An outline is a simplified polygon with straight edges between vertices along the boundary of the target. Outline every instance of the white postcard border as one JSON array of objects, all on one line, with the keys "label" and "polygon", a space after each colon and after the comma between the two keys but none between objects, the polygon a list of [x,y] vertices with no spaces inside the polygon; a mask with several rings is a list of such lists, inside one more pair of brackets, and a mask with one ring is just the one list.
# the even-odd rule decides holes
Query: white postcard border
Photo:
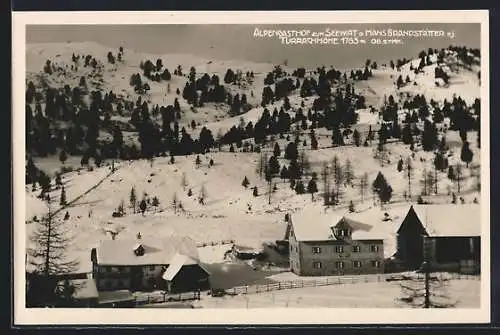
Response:
[{"label": "white postcard border", "polygon": [[[489,203],[490,199],[489,180],[490,169],[489,158],[489,18],[487,10],[468,10],[464,11],[361,11],[227,12],[13,12],[12,54],[13,64],[13,149],[14,223],[14,323],[18,325],[66,325],[105,324],[126,325],[149,324],[198,324],[368,324],[473,323],[490,323],[490,212]],[[482,249],[481,290],[480,309],[360,309],[296,308],[222,309],[195,309],[191,310],[169,309],[71,309],[25,308],[25,222],[24,166],[25,160],[24,112],[25,92],[25,51],[26,25],[87,24],[252,24],[317,23],[326,24],[373,23],[481,23],[481,164],[481,199],[482,233],[481,245]]]}]

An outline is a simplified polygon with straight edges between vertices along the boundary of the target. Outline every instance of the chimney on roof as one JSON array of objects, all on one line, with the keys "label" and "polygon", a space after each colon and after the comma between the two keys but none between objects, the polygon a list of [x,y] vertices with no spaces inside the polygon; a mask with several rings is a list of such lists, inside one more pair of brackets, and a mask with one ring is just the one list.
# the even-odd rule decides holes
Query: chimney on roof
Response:
[{"label": "chimney on roof", "polygon": [[140,232],[138,232],[136,237],[137,237],[138,240],[141,240],[142,236]]}]

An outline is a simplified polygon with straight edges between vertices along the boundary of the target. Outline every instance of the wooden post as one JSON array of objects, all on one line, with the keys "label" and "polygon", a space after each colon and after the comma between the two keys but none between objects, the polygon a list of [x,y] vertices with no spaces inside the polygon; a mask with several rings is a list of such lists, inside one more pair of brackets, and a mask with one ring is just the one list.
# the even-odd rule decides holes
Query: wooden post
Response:
[{"label": "wooden post", "polygon": [[430,308],[430,299],[429,280],[429,266],[427,262],[424,262],[425,278],[425,299],[424,308]]}]

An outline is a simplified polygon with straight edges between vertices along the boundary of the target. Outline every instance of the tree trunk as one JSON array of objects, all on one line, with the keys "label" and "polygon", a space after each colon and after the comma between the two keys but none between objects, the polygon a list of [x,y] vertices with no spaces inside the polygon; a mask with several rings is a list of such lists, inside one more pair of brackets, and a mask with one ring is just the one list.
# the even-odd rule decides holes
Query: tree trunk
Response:
[{"label": "tree trunk", "polygon": [[50,247],[51,241],[50,243],[51,238],[52,222],[52,214],[49,206],[48,221],[48,227],[47,242],[45,258],[45,267],[44,272],[47,277],[49,276],[50,272]]},{"label": "tree trunk", "polygon": [[268,196],[268,204],[271,205],[271,201],[272,185],[272,179],[270,176],[268,191],[269,195]]}]

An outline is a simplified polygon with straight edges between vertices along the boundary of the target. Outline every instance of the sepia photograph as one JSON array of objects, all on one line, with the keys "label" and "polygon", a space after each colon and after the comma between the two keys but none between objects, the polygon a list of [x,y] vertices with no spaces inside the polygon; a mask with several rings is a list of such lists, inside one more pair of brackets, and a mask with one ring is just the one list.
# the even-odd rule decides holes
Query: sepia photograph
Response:
[{"label": "sepia photograph", "polygon": [[[91,322],[136,322],[144,315],[149,323],[212,323],[250,322],[278,323],[351,322],[488,322],[490,315],[489,223],[488,11],[471,11],[467,21],[459,11],[353,13],[256,14],[252,12],[188,14],[126,14],[97,13],[91,18],[81,13],[23,13],[14,18],[14,62],[15,214],[15,305],[25,322],[55,322],[51,315],[62,315],[60,323]],[[108,321],[101,308],[112,310]]]}]

